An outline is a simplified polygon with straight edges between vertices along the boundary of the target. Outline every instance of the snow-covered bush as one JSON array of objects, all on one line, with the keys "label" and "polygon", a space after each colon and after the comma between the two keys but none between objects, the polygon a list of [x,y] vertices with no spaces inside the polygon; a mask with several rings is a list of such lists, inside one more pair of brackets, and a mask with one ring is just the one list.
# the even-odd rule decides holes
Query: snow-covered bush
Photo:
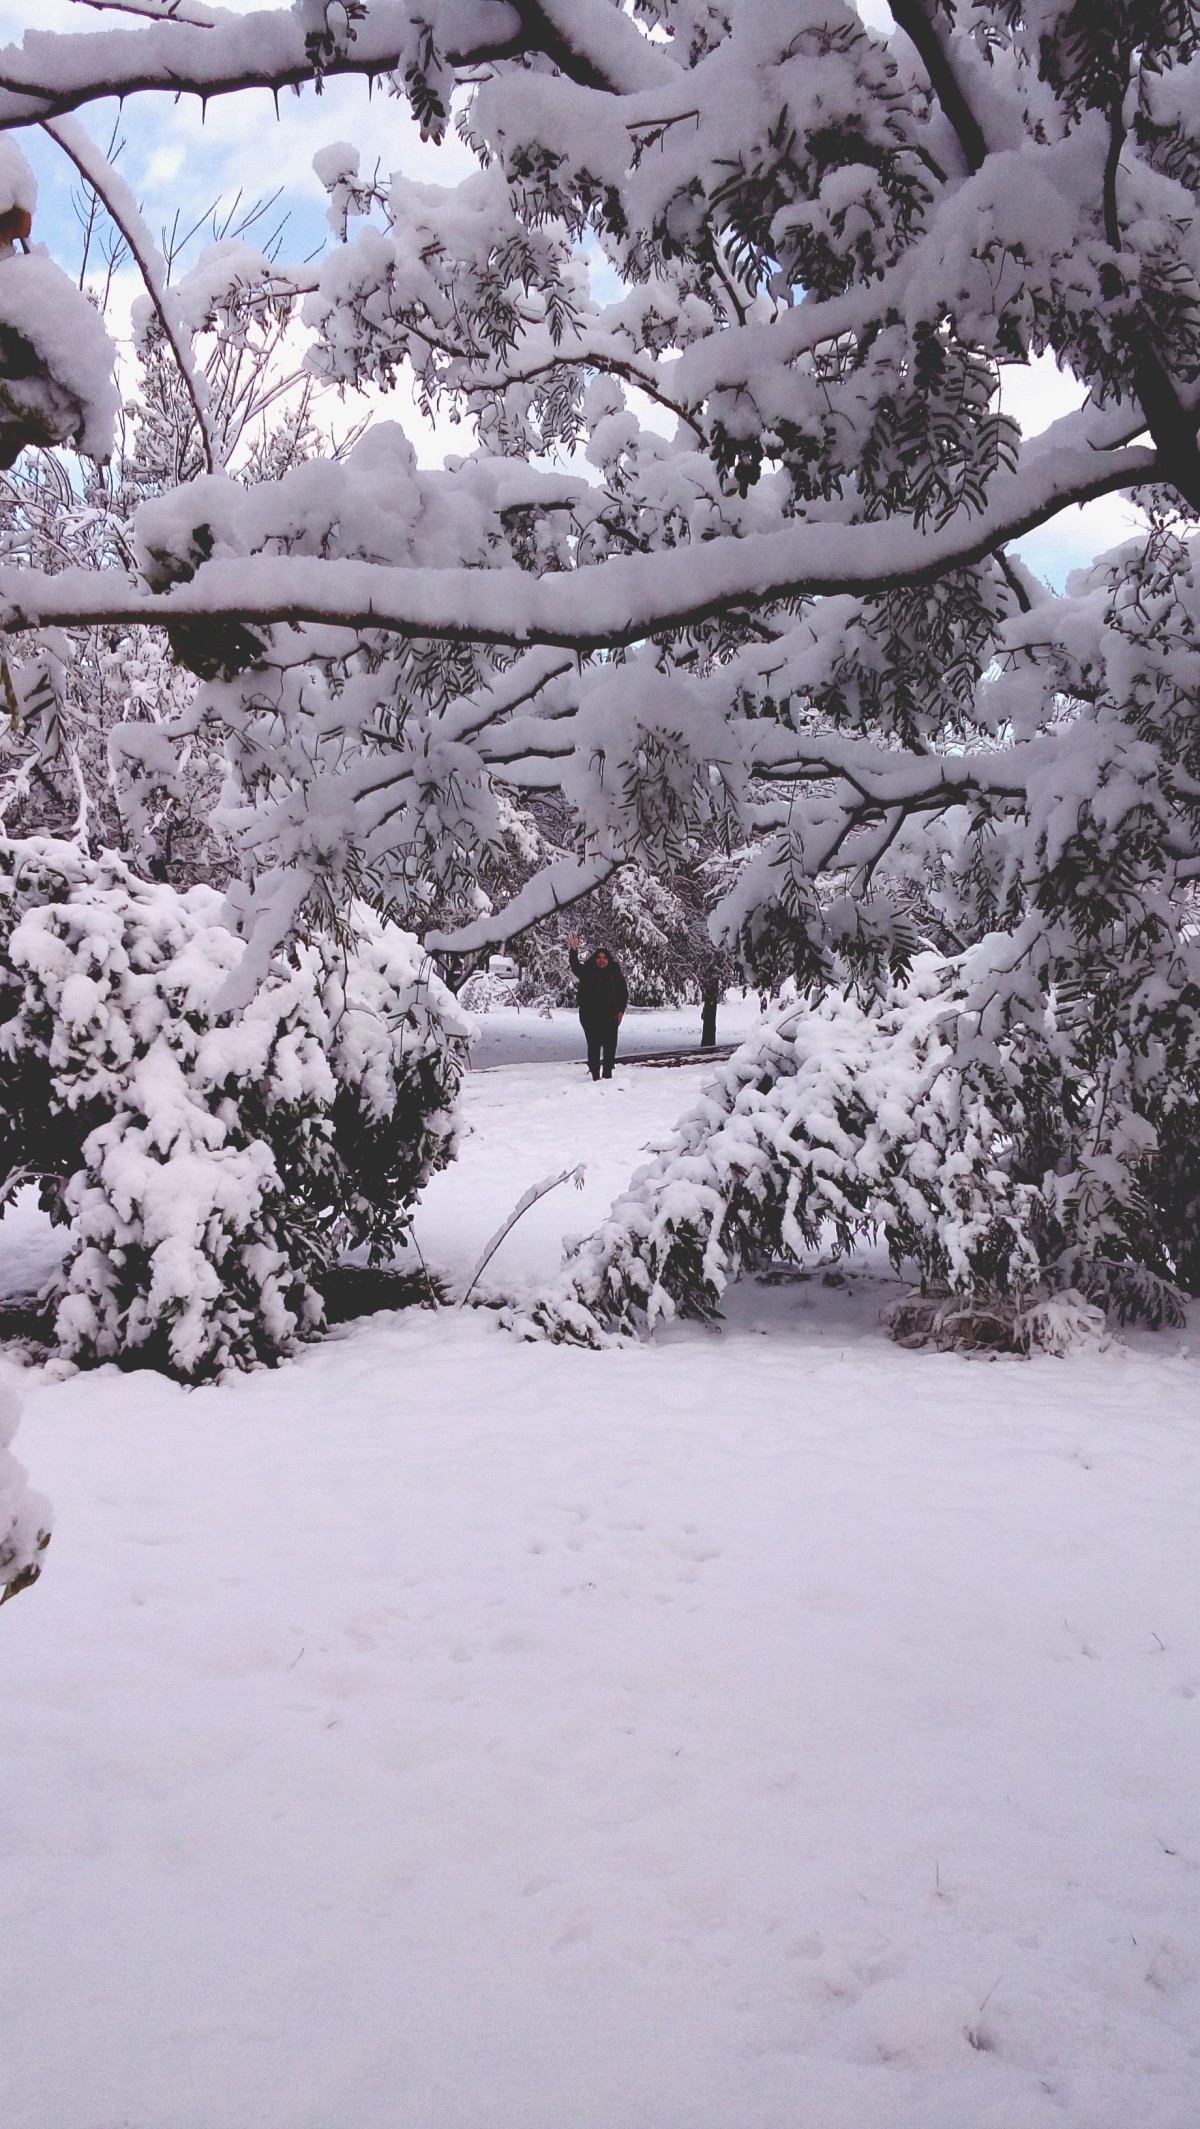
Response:
[{"label": "snow-covered bush", "polygon": [[905,1342],[980,1343],[1055,1350],[1103,1322],[1100,1300],[1118,1313],[1180,1320],[1171,1250],[1147,1213],[1158,1140],[1152,1119],[1106,1098],[1116,1070],[1088,1079],[1052,1028],[1016,1041],[972,1006],[991,942],[952,961],[920,955],[906,984],[868,1002],[832,991],[813,1006],[795,999],[746,1042],[679,1126],[673,1143],[637,1175],[596,1234],[581,1245],[532,1314],[533,1325],[555,1337],[594,1342],[675,1316],[711,1316],[730,1280],[746,1269],[824,1249],[846,1254],[864,1239],[882,1237],[894,1266],[919,1276],[923,1296],[896,1309],[892,1329]]},{"label": "snow-covered bush", "polygon": [[24,1468],[9,1451],[22,1408],[20,1401],[11,1389],[0,1384],[0,1605],[36,1580],[41,1570],[40,1558],[50,1540],[52,1517],[48,1501],[27,1486]]},{"label": "snow-covered bush", "polygon": [[54,1302],[59,1349],[76,1363],[140,1360],[191,1380],[280,1355],[321,1324],[321,1273],[346,1246],[365,1245],[374,1260],[402,1242],[416,1192],[453,1150],[452,1108],[471,1028],[411,937],[359,910],[345,938],[315,938],[273,958],[245,1005],[232,1010],[222,994],[242,965],[246,944],[223,921],[221,895],[202,886],[183,893],[138,879],[115,857],[91,862],[67,845],[38,841],[0,846],[0,1153],[4,1172],[37,1175],[50,1210],[73,1226],[74,1240]]},{"label": "snow-covered bush", "polygon": [[494,1010],[510,1007],[516,1002],[517,985],[509,978],[498,975],[486,967],[474,971],[462,985],[457,995],[461,1007],[472,1015],[486,1014]]},{"label": "snow-covered bush", "polygon": [[940,1351],[1032,1354],[1037,1351],[1058,1356],[1102,1340],[1106,1329],[1106,1313],[1071,1287],[1023,1305],[1017,1297],[992,1293],[983,1295],[910,1293],[891,1303],[884,1311],[884,1320],[896,1343],[911,1349],[930,1348]]}]

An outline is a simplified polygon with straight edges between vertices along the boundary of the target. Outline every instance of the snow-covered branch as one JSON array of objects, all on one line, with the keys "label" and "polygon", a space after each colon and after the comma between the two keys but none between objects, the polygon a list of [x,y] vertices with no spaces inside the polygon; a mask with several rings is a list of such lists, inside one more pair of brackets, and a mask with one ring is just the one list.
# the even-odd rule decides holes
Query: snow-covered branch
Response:
[{"label": "snow-covered branch", "polygon": [[587,653],[630,645],[661,631],[685,629],[736,609],[849,592],[868,595],[935,582],[948,569],[973,565],[1069,508],[1155,478],[1155,452],[1137,446],[1109,452],[1066,441],[1034,451],[1019,474],[995,482],[990,507],[976,518],[964,513],[936,533],[903,523],[819,524],[626,559],[538,578],[513,570],[389,568],[365,562],[253,556],[202,563],[190,581],[161,594],[71,570],[51,576],[0,568],[0,627],[6,631],[112,621],[153,623],[235,617],[247,624],[337,623],[351,628],[495,644],[542,644]]},{"label": "snow-covered branch", "polygon": [[352,19],[340,36],[325,28],[326,9],[269,8],[246,18],[214,7],[211,23],[166,17],[135,30],[98,30],[79,34],[28,31],[21,46],[0,48],[0,127],[20,126],[77,109],[93,101],[139,93],[194,94],[205,100],[254,88],[277,91],[311,82],[316,74],[384,77],[411,65],[420,34],[432,27],[446,65],[466,70],[531,51],[548,53],[567,73],[595,88],[641,89],[675,73],[623,16],[614,19],[606,0],[485,0],[371,0],[360,18]]},{"label": "snow-covered branch", "polygon": [[617,861],[598,857],[578,860],[562,860],[544,869],[502,909],[448,931],[432,931],[426,934],[426,944],[436,952],[476,952],[500,946],[548,916],[571,907],[609,879],[617,868]]}]

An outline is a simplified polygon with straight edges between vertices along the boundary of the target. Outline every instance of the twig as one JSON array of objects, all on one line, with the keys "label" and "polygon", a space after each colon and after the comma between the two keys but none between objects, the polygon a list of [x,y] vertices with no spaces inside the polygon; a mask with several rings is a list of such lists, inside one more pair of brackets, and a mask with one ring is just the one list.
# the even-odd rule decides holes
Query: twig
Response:
[{"label": "twig", "polygon": [[0,1186],[0,1212],[5,1207],[10,1199],[29,1183],[42,1180],[44,1171],[26,1166],[22,1166],[13,1170]]},{"label": "twig", "polygon": [[207,8],[195,4],[195,0],[76,0],[76,4],[86,5],[99,11],[114,10],[157,21],[175,22],[183,26],[210,28],[215,26],[215,18]]},{"label": "twig", "polygon": [[166,263],[147,226],[130,188],[79,124],[69,117],[41,121],[43,128],[70,159],[103,204],[135,260],[165,336],[171,348],[197,422],[207,471],[212,474],[217,463],[208,416],[208,385],[193,363],[189,336],[175,313],[173,294],[168,284]]}]

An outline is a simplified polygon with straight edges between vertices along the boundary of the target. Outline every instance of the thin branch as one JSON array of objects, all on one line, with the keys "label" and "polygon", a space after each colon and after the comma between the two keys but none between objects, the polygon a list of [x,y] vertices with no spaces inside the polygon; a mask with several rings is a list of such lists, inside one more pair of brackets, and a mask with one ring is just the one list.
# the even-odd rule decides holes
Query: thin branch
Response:
[{"label": "thin branch", "polygon": [[585,1165],[581,1163],[576,1166],[548,1176],[525,1192],[498,1231],[492,1236],[476,1266],[458,1305],[464,1307],[483,1273],[511,1230],[529,1209],[556,1188],[569,1181],[573,1182],[578,1191],[584,1186]]},{"label": "thin branch", "polygon": [[[563,344],[545,356],[506,366],[502,374],[472,378],[465,388],[469,397],[502,392],[512,386],[532,382],[556,369],[582,366],[618,376],[683,422],[702,441],[706,440],[704,428],[690,409],[670,393],[631,356],[620,355],[586,343],[573,347]],[[411,326],[412,330],[430,346],[459,360],[470,360],[464,352],[438,340],[418,326]]]},{"label": "thin branch", "polygon": [[198,426],[207,471],[212,474],[217,463],[208,416],[207,387],[193,361],[189,336],[176,314],[174,296],[168,285],[166,264],[142,216],[130,188],[78,123],[68,117],[43,121],[43,128],[73,163],[101,201],[136,262],[165,337],[173,353]]},{"label": "thin branch", "polygon": [[167,21],[195,28],[210,29],[215,26],[216,17],[196,0],[75,0],[75,4],[87,6],[97,11],[116,11],[155,21]]}]

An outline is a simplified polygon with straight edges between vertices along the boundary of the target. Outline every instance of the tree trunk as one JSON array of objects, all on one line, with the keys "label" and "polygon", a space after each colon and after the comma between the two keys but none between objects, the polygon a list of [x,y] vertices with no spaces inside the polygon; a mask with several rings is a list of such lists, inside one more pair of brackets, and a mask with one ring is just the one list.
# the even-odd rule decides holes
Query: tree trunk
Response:
[{"label": "tree trunk", "polygon": [[710,1048],[716,1046],[717,1036],[717,1015],[720,992],[720,988],[716,979],[711,979],[704,984],[702,992],[702,1015],[701,1048]]},{"label": "tree trunk", "polygon": [[469,977],[481,966],[486,966],[487,956],[448,952],[433,957],[438,974],[453,995],[457,995]]}]

